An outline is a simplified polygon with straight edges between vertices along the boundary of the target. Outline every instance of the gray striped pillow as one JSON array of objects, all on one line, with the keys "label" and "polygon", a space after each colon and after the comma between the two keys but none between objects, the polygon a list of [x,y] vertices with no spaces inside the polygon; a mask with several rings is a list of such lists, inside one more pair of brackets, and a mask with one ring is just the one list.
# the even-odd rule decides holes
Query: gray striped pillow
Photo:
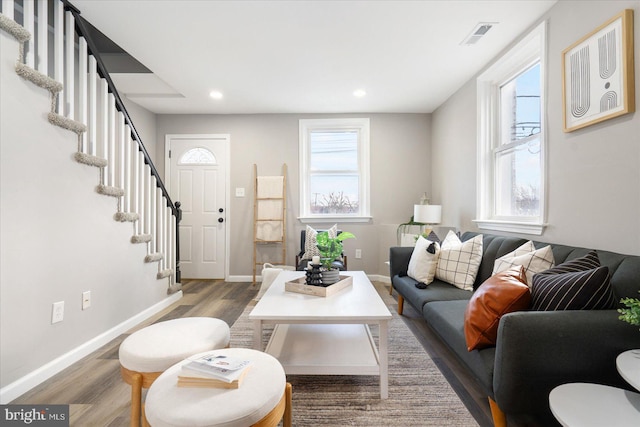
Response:
[{"label": "gray striped pillow", "polygon": [[605,266],[601,266],[596,252],[592,251],[585,256],[572,260],[540,273],[533,276],[532,291],[532,309],[540,311],[565,310],[608,309],[615,308],[616,300],[610,285],[609,269]]}]

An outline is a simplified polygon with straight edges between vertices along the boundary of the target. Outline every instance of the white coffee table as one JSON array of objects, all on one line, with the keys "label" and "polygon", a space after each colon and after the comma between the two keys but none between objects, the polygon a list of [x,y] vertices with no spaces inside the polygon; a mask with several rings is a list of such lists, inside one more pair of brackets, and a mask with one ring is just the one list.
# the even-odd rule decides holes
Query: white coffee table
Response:
[{"label": "white coffee table", "polygon": [[[282,271],[248,316],[254,323],[254,348],[261,351],[263,347],[262,336],[263,324],[276,324],[265,351],[278,359],[288,374],[323,375],[378,375],[380,379],[380,392],[382,400],[388,398],[388,321],[393,317],[363,271],[345,271],[340,274],[353,276],[352,285],[328,297],[321,297],[285,291],[285,283],[304,276],[304,272]],[[370,323],[379,325],[378,347],[375,343],[369,329]]]},{"label": "white coffee table", "polygon": [[624,379],[631,385],[639,391],[640,391],[640,349],[632,349],[634,350],[629,350],[622,353],[616,358],[616,364],[618,371],[622,377]]},{"label": "white coffee table", "polygon": [[550,408],[556,419],[565,427],[599,427],[603,426],[614,427],[640,426],[640,394],[630,391],[614,387],[599,384],[583,383],[568,383],[556,387],[551,391],[549,396]]}]

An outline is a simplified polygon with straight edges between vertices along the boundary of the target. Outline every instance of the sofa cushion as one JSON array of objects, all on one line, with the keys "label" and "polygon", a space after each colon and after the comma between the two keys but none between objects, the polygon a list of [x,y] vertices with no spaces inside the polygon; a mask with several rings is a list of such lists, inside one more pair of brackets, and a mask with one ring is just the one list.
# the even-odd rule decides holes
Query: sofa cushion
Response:
[{"label": "sofa cushion", "polygon": [[[496,259],[514,250],[527,241],[525,239],[512,237],[499,236],[488,234],[483,234],[483,254],[482,259],[474,285],[475,290],[486,280],[493,275],[494,264]],[[473,232],[464,232],[461,237],[462,242],[468,240],[480,234]]]},{"label": "sofa cushion", "polygon": [[600,267],[601,265],[597,252],[595,250],[591,250],[586,255],[566,261],[558,265],[543,272],[545,274],[558,274],[570,272],[586,271]]},{"label": "sofa cushion", "polygon": [[535,275],[533,279],[532,290],[532,309],[537,310],[570,310],[593,309],[610,309],[616,307],[616,300],[610,284],[609,267],[601,266],[596,251],[591,251],[584,256],[570,260],[555,267]]},{"label": "sofa cushion", "polygon": [[506,313],[528,309],[531,301],[531,294],[526,281],[524,266],[517,266],[496,274],[488,279],[475,291],[468,304],[465,313],[464,332],[468,351],[496,345],[498,325],[501,318]]},{"label": "sofa cushion", "polygon": [[421,236],[420,236],[417,241],[410,259],[407,273],[409,277],[413,278],[419,282],[422,282],[428,285],[433,281],[440,251],[440,247],[438,243],[433,241],[428,240]]},{"label": "sofa cushion", "polygon": [[468,351],[464,333],[464,314],[468,301],[459,300],[457,301],[436,301],[425,304],[423,311],[423,316],[428,324],[449,347],[463,364],[468,368],[484,389],[492,396],[493,384],[494,361],[496,348],[491,347],[480,350]]},{"label": "sofa cushion", "polygon": [[534,274],[547,270],[555,265],[553,253],[550,244],[539,249],[536,249],[532,241],[528,241],[513,251],[495,260],[493,274],[506,270],[514,266],[524,266],[528,284],[531,285]]},{"label": "sofa cushion", "polygon": [[445,239],[442,243],[438,263],[436,270],[436,278],[451,284],[463,290],[473,290],[473,286],[482,258],[483,250],[482,252],[483,242],[482,235],[476,236],[462,243],[454,231],[449,231]]},{"label": "sofa cushion", "polygon": [[467,301],[471,296],[473,292],[463,290],[449,284],[436,279],[425,289],[420,289],[415,286],[417,281],[408,276],[394,276],[393,281],[393,286],[404,298],[408,302],[419,312],[421,312],[424,304],[434,301],[462,300]]},{"label": "sofa cushion", "polygon": [[[637,278],[640,277],[640,257],[636,255],[627,255],[601,250],[597,250],[598,257],[602,266],[609,266],[610,282],[617,301],[626,297],[633,298],[638,298],[638,285]],[[590,252],[590,249],[568,246],[554,243],[553,248],[554,258],[557,265],[586,255]],[[540,247],[549,243],[536,242],[536,247]],[[618,307],[622,307],[619,303]]]}]

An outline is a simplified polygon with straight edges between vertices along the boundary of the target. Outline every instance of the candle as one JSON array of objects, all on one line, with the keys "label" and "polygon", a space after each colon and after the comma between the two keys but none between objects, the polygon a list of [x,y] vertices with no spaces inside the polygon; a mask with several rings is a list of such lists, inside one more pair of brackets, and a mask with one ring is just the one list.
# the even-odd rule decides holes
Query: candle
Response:
[{"label": "candle", "polygon": [[312,263],[315,265],[320,264],[320,257],[318,256],[313,256],[312,259]]}]

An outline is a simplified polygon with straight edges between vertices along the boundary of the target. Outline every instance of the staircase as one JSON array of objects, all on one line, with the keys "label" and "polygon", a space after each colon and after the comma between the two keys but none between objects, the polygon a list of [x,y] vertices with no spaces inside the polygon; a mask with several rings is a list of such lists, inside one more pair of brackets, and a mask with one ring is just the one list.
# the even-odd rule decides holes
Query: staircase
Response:
[{"label": "staircase", "polygon": [[166,280],[169,294],[180,289],[180,272],[178,258],[178,224],[181,214],[178,203],[173,203],[100,57],[80,12],[65,0],[39,0],[27,1],[1,0],[0,28],[19,42],[15,70],[18,75],[50,93],[50,104],[47,116],[49,123],[77,135],[77,149],[72,158],[77,162],[97,169],[98,178],[97,193],[117,200],[113,220],[132,224],[131,244],[147,246],[147,255],[138,262],[157,263],[157,280]]}]

